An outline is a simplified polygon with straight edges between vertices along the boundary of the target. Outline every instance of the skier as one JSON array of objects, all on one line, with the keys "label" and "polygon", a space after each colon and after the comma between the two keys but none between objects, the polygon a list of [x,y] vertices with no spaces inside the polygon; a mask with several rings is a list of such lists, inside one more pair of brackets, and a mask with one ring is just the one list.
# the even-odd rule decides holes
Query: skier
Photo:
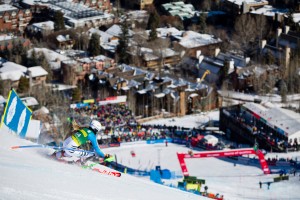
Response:
[{"label": "skier", "polygon": [[[91,157],[94,156],[98,156],[105,159],[110,158],[110,154],[105,154],[100,150],[96,137],[97,132],[98,132],[103,129],[101,123],[96,120],[92,120],[90,123],[88,128],[81,128],[76,131],[73,135],[69,137],[63,142],[63,146],[64,150],[57,152],[56,153],[56,158],[61,159],[63,159],[63,157],[76,157],[81,159],[81,161]],[[85,144],[89,141],[90,141],[95,151],[95,154],[94,152],[82,151],[78,151],[80,146]]]}]

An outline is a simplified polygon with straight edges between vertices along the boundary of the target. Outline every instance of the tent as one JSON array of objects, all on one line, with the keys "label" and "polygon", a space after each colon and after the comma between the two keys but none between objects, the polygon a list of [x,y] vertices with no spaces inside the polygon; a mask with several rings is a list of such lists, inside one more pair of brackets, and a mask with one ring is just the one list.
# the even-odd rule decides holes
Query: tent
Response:
[{"label": "tent", "polygon": [[218,138],[212,135],[207,135],[203,138],[208,142],[206,143],[213,145],[211,146],[215,146],[218,142]]}]

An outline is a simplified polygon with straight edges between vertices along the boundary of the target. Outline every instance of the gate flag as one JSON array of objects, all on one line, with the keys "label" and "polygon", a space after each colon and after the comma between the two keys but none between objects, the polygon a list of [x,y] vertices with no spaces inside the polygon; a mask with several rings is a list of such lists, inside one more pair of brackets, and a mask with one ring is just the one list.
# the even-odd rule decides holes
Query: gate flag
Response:
[{"label": "gate flag", "polygon": [[4,124],[9,128],[19,135],[22,138],[24,138],[26,134],[29,123],[30,120],[32,115],[32,111],[26,106],[25,105],[18,96],[16,92],[12,89],[9,94],[8,98],[2,118],[1,125]]}]

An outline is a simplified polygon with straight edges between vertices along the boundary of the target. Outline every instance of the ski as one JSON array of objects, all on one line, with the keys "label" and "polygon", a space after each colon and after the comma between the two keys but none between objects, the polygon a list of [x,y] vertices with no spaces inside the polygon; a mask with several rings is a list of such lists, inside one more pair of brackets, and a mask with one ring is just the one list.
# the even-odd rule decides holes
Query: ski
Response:
[{"label": "ski", "polygon": [[112,176],[117,177],[121,177],[121,173],[116,171],[112,171],[105,169],[101,169],[96,166],[99,164],[95,163],[92,162],[92,163],[82,166],[83,169],[90,169],[99,173]]}]

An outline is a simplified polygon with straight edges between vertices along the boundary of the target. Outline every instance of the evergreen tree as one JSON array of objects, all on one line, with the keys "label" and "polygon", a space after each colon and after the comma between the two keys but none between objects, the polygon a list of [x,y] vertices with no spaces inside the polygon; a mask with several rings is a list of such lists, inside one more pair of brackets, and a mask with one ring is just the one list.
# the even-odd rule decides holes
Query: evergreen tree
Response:
[{"label": "evergreen tree", "polygon": [[150,29],[149,37],[149,41],[155,41],[153,40],[157,39],[157,34],[156,29],[159,27],[160,23],[160,18],[156,10],[154,8],[150,13],[150,15],[148,21],[147,27],[148,31]]},{"label": "evergreen tree", "polygon": [[128,25],[125,19],[125,22],[121,25],[121,29],[122,31],[119,38],[119,43],[116,49],[116,53],[118,62],[120,63],[124,63],[128,64],[129,62],[129,56],[127,52],[128,52],[128,42],[129,44],[128,35]]},{"label": "evergreen tree", "polygon": [[0,94],[4,95],[4,82],[1,78],[0,81]]},{"label": "evergreen tree", "polygon": [[95,56],[99,55],[101,52],[100,46],[100,42],[99,35],[95,33],[93,33],[90,40],[89,39],[88,53],[89,51],[90,55]]},{"label": "evergreen tree", "polygon": [[154,10],[150,13],[147,26],[147,30],[149,30],[155,28],[155,29],[159,27],[160,23],[160,17],[155,9],[152,9]]},{"label": "evergreen tree", "polygon": [[206,31],[207,26],[206,23],[206,14],[202,13],[201,12],[199,19],[200,32],[203,33],[207,32]]},{"label": "evergreen tree", "polygon": [[47,81],[50,82],[53,78],[53,72],[43,52],[42,51],[38,59],[38,61],[39,65],[47,71],[48,73],[47,77]]},{"label": "evergreen tree", "polygon": [[18,93],[23,93],[28,92],[30,86],[29,85],[29,79],[24,76],[20,76],[22,77],[20,78],[17,90]]},{"label": "evergreen tree", "polygon": [[28,64],[27,62],[28,66],[38,66],[39,65],[38,56],[34,49],[33,49],[31,53],[31,57],[29,58],[28,59]]},{"label": "evergreen tree", "polygon": [[63,30],[65,29],[64,18],[63,16],[65,15],[60,11],[56,11],[58,12],[55,12],[54,19],[54,31],[58,31]]},{"label": "evergreen tree", "polygon": [[149,34],[149,41],[155,41],[153,40],[157,39],[157,32],[155,27],[153,25],[152,27]]},{"label": "evergreen tree", "polygon": [[80,102],[81,100],[82,92],[78,87],[73,90],[72,98],[73,102]]}]

